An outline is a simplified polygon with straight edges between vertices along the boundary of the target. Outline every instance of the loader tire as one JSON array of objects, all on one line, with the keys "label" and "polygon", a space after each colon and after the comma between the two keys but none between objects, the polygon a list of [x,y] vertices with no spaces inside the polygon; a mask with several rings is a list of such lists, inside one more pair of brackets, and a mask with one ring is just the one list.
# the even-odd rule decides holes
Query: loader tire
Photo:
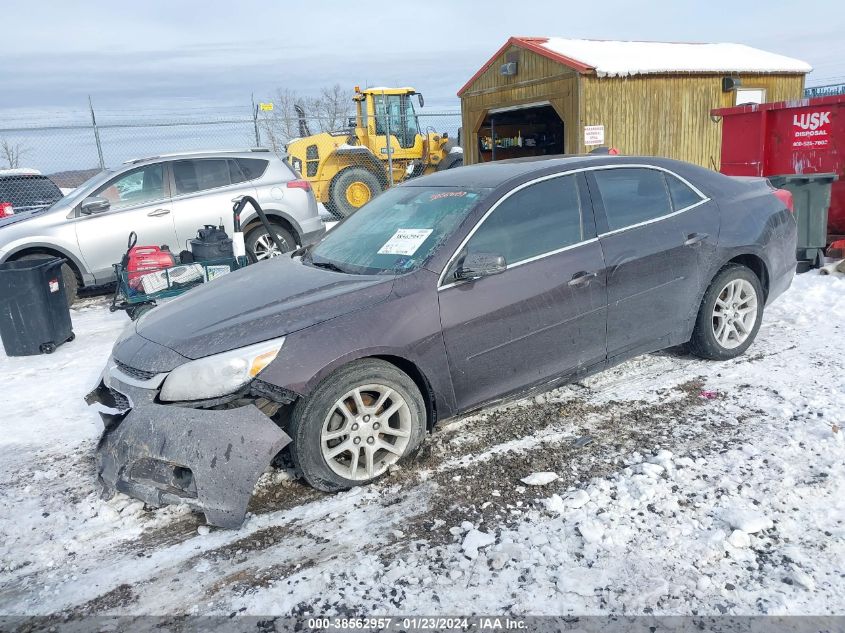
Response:
[{"label": "loader tire", "polygon": [[436,171],[442,171],[454,168],[463,166],[463,155],[460,153],[451,153],[446,156],[446,158],[437,166]]},{"label": "loader tire", "polygon": [[360,167],[349,167],[338,173],[332,181],[330,193],[331,203],[327,208],[331,214],[339,220],[343,219],[351,215],[362,206],[381,193],[383,187],[377,176],[368,170]]}]

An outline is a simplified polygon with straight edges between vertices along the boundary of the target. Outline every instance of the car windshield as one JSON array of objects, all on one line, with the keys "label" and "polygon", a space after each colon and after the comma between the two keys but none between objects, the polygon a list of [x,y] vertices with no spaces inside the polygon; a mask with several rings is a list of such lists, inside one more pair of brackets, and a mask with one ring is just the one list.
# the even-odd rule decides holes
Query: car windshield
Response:
[{"label": "car windshield", "polygon": [[436,249],[460,224],[474,206],[488,193],[490,189],[475,189],[459,187],[425,187],[403,186],[388,190],[361,208],[328,233],[324,239],[308,254],[304,261],[309,264],[357,274],[403,273],[420,267]]}]

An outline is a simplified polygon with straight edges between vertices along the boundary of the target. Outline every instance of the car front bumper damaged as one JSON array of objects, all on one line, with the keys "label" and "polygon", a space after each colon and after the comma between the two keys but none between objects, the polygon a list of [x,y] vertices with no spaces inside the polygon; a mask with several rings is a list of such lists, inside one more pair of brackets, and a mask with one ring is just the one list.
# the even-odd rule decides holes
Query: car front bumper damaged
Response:
[{"label": "car front bumper damaged", "polygon": [[110,362],[96,388],[85,399],[90,404],[97,404],[105,429],[96,451],[97,470],[105,499],[119,491],[153,506],[184,503],[202,512],[210,525],[236,529],[242,524],[256,482],[274,458],[291,440],[273,421],[252,404],[220,410],[205,409],[160,404],[155,401],[157,390],[123,375]]}]

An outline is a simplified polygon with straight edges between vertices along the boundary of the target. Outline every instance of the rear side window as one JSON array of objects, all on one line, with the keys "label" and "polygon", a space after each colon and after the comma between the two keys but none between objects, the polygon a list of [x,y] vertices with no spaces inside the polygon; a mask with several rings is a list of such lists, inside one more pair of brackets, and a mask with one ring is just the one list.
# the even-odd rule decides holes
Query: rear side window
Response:
[{"label": "rear side window", "polygon": [[202,159],[200,160],[192,160],[174,161],[173,166],[174,177],[177,194],[186,194],[226,186],[232,183],[228,159]]},{"label": "rear side window", "polygon": [[537,183],[518,191],[503,201],[484,221],[467,244],[467,252],[485,252],[503,255],[509,265],[574,244],[583,239],[583,226],[580,202],[575,176],[562,176]]},{"label": "rear side window", "polygon": [[657,170],[641,168],[618,168],[616,169],[599,170],[594,173],[608,221],[609,231],[621,229],[666,215],[673,212],[663,173]]},{"label": "rear side window", "polygon": [[252,180],[261,177],[266,170],[269,163],[269,161],[260,159],[248,158],[237,158],[235,160],[244,174],[246,180]]},{"label": "rear side window", "polygon": [[43,206],[54,202],[62,198],[62,194],[58,187],[48,178],[41,176],[20,176],[22,177],[0,178],[0,202],[9,202],[15,208],[31,206]]},{"label": "rear side window", "polygon": [[674,210],[681,210],[700,202],[703,198],[678,178],[670,174],[665,174]]}]

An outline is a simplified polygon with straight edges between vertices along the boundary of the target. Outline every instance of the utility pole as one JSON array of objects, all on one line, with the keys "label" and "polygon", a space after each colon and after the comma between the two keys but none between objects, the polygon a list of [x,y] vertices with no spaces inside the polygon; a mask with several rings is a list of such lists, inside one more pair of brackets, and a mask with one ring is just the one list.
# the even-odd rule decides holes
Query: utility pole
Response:
[{"label": "utility pole", "polygon": [[252,107],[254,124],[254,128],[256,148],[260,147],[260,135],[258,121],[258,107],[255,102],[254,97],[254,92],[251,96],[252,103]]},{"label": "utility pole", "polygon": [[393,186],[394,182],[392,159],[392,144],[391,140],[390,117],[389,106],[385,92],[382,92],[385,116],[386,140],[386,145],[388,161],[388,166],[390,181],[390,185]]},{"label": "utility pole", "polygon": [[98,128],[92,102],[91,95],[88,96],[89,106],[91,116],[98,156],[100,169],[104,171],[105,166],[102,147]]}]

